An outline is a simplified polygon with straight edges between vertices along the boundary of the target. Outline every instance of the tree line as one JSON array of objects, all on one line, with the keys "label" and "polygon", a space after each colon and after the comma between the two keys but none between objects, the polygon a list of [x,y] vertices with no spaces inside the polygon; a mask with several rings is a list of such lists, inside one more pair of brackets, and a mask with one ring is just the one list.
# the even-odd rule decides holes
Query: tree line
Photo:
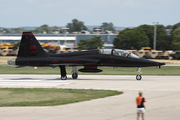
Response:
[{"label": "tree line", "polygon": [[[116,38],[115,38],[113,42],[114,48],[121,49],[134,49],[138,50],[142,48],[143,47],[149,47],[153,48],[154,38],[154,26],[152,25],[141,25],[139,26],[131,29],[129,28],[123,29],[125,30],[120,31]],[[166,27],[162,25],[157,25],[156,36],[156,50],[164,50],[162,51],[169,50],[180,50],[180,23],[176,23],[178,24],[171,26],[170,25]],[[95,49],[100,48],[102,47],[104,43],[101,39],[100,37],[96,37],[95,35],[95,37],[89,40],[87,39],[81,39],[79,44],[79,48],[82,49]],[[171,32],[168,34],[167,35],[166,29],[171,29]]]},{"label": "tree line", "polygon": [[[130,29],[128,28],[124,30],[120,31],[116,38],[113,40],[114,48],[123,49],[136,49],[138,50],[142,48],[140,47],[149,47],[153,48],[154,34],[154,26],[152,25],[141,25],[137,27]],[[159,50],[180,50],[180,23],[174,24],[176,25],[164,27],[163,25],[157,25],[156,40],[156,49]],[[167,35],[166,28],[171,29],[171,33]]]},{"label": "tree line", "polygon": [[[73,19],[72,22],[68,23],[67,23],[66,27],[68,28],[67,32],[71,33],[76,32],[81,32],[83,30],[91,32],[93,32],[87,28],[84,24],[85,23],[76,19]],[[37,29],[31,30],[30,31],[34,33],[44,33],[49,34],[56,33],[54,34],[59,33],[64,33],[65,31],[64,32],[63,28],[57,26],[53,26],[51,27],[46,24],[45,24],[41,26],[36,28]],[[20,28],[14,28],[10,29],[6,28],[1,28],[0,30],[1,30],[0,32],[9,33],[20,33],[25,32],[30,30],[27,30]],[[108,30],[114,32],[115,32],[114,26],[113,23],[109,22],[111,23],[104,22],[104,24],[103,22],[101,26],[98,26],[104,29],[104,30]]]}]

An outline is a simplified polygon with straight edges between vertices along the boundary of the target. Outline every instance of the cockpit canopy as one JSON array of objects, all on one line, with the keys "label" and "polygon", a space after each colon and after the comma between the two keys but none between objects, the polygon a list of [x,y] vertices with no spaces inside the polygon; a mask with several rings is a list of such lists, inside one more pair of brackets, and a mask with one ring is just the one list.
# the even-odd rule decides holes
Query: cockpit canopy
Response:
[{"label": "cockpit canopy", "polygon": [[119,56],[126,57],[135,58],[139,58],[139,57],[132,53],[124,50],[118,49],[99,49],[99,53],[102,54],[106,54]]}]

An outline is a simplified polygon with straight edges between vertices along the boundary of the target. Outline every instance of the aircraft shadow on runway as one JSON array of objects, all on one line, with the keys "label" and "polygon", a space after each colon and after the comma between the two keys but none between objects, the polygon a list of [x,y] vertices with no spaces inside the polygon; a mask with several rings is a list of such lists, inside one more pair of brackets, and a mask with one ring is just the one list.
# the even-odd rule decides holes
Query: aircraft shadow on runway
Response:
[{"label": "aircraft shadow on runway", "polygon": [[[59,78],[45,79],[47,78],[12,78],[9,80],[36,80],[49,81],[55,80],[60,81],[64,81]],[[71,79],[69,80],[73,80],[75,79]]]},{"label": "aircraft shadow on runway", "polygon": [[9,80],[33,80],[48,81],[67,81],[72,80],[70,81],[74,80],[72,81],[80,80],[78,81],[89,80],[93,81],[100,80],[105,81],[103,80],[110,81],[137,81],[135,79],[131,78],[117,78],[119,79],[114,78],[110,79],[111,78],[102,78],[104,79],[100,78],[95,78],[97,79],[91,78],[79,78],[77,79],[69,78],[65,80],[61,80],[60,78],[54,78],[50,79],[42,78],[12,78]]},{"label": "aircraft shadow on runway", "polygon": [[97,81],[95,80],[104,81],[137,81],[135,79],[131,79],[127,78],[126,80],[126,78],[118,79],[111,79],[107,78],[103,79],[97,79],[99,78],[95,79],[88,79],[90,78],[86,79],[82,79],[78,78],[77,80],[82,80],[80,81],[86,80]]},{"label": "aircraft shadow on runway", "polygon": [[37,80],[37,78],[12,78],[9,80]]}]

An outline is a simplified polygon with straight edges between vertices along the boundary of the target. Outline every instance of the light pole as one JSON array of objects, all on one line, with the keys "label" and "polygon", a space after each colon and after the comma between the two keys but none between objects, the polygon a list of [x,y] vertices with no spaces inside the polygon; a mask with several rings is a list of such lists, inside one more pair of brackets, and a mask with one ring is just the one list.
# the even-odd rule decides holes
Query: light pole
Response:
[{"label": "light pole", "polygon": [[154,37],[153,50],[156,50],[156,28],[157,30],[156,25],[158,25],[158,22],[153,22],[154,26]]},{"label": "light pole", "polygon": [[66,33],[67,35],[66,30],[70,28],[63,28],[61,29],[65,30],[65,37],[64,35],[65,39],[64,45],[66,45]]},{"label": "light pole", "polygon": [[74,46],[74,48],[77,48],[77,34],[76,36],[77,32],[73,32],[75,37]]},{"label": "light pole", "polygon": [[[0,28],[0,36],[1,37],[2,37],[2,33],[3,29]],[[1,44],[2,44],[2,40],[0,37],[0,43]]]}]

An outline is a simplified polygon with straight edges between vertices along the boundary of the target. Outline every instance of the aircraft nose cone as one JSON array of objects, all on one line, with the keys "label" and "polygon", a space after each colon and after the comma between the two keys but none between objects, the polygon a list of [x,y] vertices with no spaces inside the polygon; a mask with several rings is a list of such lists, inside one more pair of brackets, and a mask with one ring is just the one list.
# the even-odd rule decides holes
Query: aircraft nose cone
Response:
[{"label": "aircraft nose cone", "polygon": [[166,64],[164,63],[154,61],[152,61],[148,63],[151,64],[153,66],[161,66]]},{"label": "aircraft nose cone", "polygon": [[160,66],[165,65],[165,63],[154,61],[149,60],[141,58],[142,63],[143,65],[141,66]]},{"label": "aircraft nose cone", "polygon": [[160,66],[163,65],[167,65],[164,63],[158,62],[159,67]]},{"label": "aircraft nose cone", "polygon": [[158,62],[157,65],[158,68],[161,68],[162,65],[165,65],[165,63]]}]

